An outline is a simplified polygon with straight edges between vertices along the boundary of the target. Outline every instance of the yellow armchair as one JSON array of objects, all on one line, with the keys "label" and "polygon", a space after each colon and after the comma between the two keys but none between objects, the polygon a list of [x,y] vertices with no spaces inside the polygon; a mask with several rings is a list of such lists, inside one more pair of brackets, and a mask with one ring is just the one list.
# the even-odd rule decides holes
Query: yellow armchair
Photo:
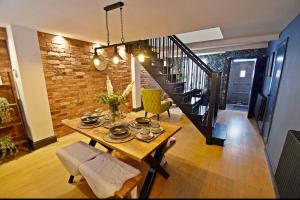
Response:
[{"label": "yellow armchair", "polygon": [[142,89],[141,92],[142,101],[145,112],[145,117],[147,117],[147,113],[149,112],[157,115],[157,120],[159,120],[159,114],[164,112],[167,111],[170,119],[170,114],[169,110],[172,104],[172,102],[170,101],[161,101],[161,97],[162,91],[159,89]]}]

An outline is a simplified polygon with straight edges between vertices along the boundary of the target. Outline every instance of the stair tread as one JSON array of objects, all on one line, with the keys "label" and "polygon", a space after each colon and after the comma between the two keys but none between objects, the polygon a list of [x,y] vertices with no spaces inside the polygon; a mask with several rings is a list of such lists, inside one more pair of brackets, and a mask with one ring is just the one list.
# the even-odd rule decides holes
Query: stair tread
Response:
[{"label": "stair tread", "polygon": [[208,107],[209,106],[201,105],[200,105],[198,109],[196,110],[197,111],[192,113],[192,114],[197,115],[203,116],[207,113]]},{"label": "stair tread", "polygon": [[186,94],[194,91],[196,89],[185,89],[181,91],[175,91],[173,94],[185,95]]},{"label": "stair tread", "polygon": [[183,82],[170,82],[166,84],[173,85],[186,83],[185,81]]},{"label": "stair tread", "polygon": [[190,97],[192,98],[188,101],[186,101],[182,104],[194,104],[198,103],[201,99],[200,97]]}]

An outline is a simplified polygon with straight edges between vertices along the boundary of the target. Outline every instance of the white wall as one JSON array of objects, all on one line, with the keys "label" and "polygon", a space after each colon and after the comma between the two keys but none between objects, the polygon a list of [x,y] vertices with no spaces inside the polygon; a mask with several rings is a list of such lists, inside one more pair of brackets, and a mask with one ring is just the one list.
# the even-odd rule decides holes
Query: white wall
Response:
[{"label": "white wall", "polygon": [[140,77],[141,69],[141,65],[132,54],[131,57],[131,67],[132,81],[135,81],[134,85],[132,89],[132,105],[133,109],[136,109],[141,107],[141,91],[140,93],[141,87],[141,81]]},{"label": "white wall", "polygon": [[43,69],[38,38],[36,30],[30,28],[13,25],[7,26],[8,44],[11,60],[13,70],[15,71],[14,76],[16,82],[19,95],[25,113],[26,121],[25,125],[28,133],[28,137],[34,142],[50,137],[54,136],[54,132],[51,117]]}]

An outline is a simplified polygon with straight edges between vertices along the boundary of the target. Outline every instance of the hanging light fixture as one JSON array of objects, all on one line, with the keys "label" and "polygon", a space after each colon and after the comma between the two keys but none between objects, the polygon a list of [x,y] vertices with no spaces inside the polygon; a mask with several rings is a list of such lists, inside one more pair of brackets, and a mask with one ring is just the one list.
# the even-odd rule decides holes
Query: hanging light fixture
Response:
[{"label": "hanging light fixture", "polygon": [[[103,49],[106,48],[114,48],[114,53],[112,59],[113,64],[117,64],[123,59],[120,55],[118,51],[118,46],[124,46],[134,44],[139,44],[138,53],[139,54],[135,54],[135,56],[137,55],[139,62],[144,62],[146,55],[145,57],[146,52],[141,47],[141,43],[139,42],[131,42],[125,43],[125,41],[123,31],[123,21],[122,8],[125,4],[122,2],[118,2],[111,5],[104,7],[104,9],[106,13],[106,20],[107,40],[107,46],[103,46],[94,48],[94,55],[92,59],[92,65],[98,69],[99,67],[103,65],[103,62],[108,61],[102,56],[98,55],[97,50]],[[109,35],[108,18],[108,11],[109,11],[119,8],[120,10],[121,31],[121,43],[117,44],[110,45]]]},{"label": "hanging light fixture", "polygon": [[[124,45],[124,43],[123,26],[122,8],[124,5],[124,3],[122,2],[117,2],[117,3],[104,7],[104,9],[106,13],[106,21],[107,39],[107,46],[98,47],[94,48],[94,55],[91,62],[93,66],[97,68],[97,67],[101,65],[101,62],[103,62],[103,58],[100,58],[100,57],[97,52],[97,50],[105,48],[109,48],[113,47],[114,49],[114,54],[112,58],[112,60],[114,64],[117,64],[121,61],[119,60],[123,60],[123,59],[119,54],[117,50],[117,46],[122,45]],[[116,9],[116,8],[120,8],[121,29],[121,44],[110,45],[109,35],[108,18],[108,11],[110,11]]]}]

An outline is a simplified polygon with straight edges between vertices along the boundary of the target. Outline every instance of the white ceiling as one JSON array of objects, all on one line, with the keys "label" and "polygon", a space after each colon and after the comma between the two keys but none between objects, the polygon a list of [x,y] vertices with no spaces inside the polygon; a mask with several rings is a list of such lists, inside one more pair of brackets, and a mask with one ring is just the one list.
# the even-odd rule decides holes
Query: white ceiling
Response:
[{"label": "white ceiling", "polygon": [[[300,11],[300,0],[124,0],[125,5],[123,10],[124,16],[124,32],[126,41],[148,38],[161,35],[168,35],[188,32],[216,27],[220,27],[225,39],[273,33],[279,33]],[[21,25],[33,28],[37,30],[93,42],[106,43],[105,14],[103,7],[109,4],[117,2],[119,0],[0,0],[0,25],[12,24]],[[120,22],[118,9],[109,13],[109,24],[111,31],[112,42],[120,42]]]}]

